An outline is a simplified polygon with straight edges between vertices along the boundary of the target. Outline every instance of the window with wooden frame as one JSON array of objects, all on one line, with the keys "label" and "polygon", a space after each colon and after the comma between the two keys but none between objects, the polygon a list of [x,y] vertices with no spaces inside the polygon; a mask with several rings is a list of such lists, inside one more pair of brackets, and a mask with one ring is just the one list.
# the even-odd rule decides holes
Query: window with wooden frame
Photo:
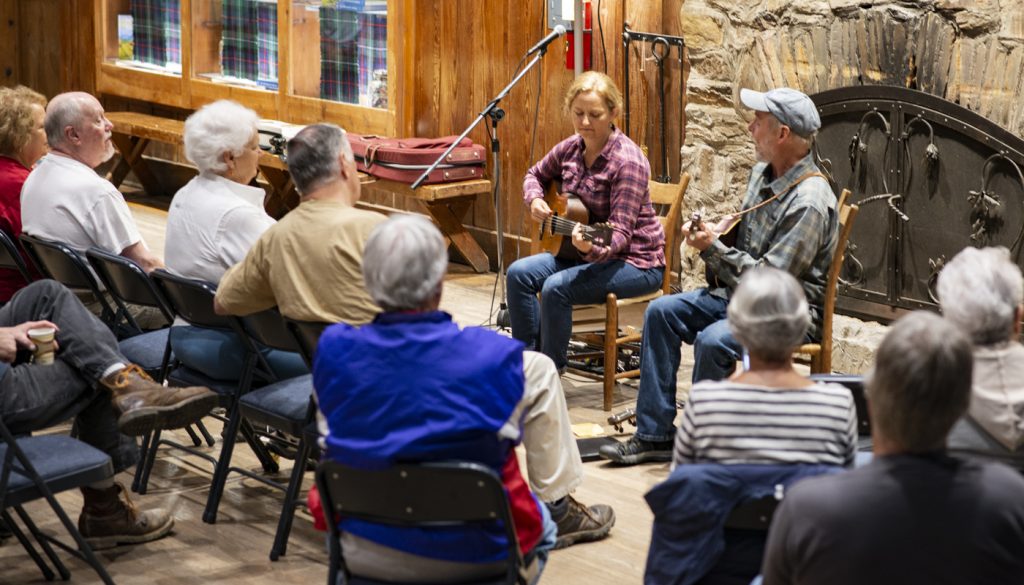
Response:
[{"label": "window with wooden frame", "polygon": [[101,9],[97,11],[97,88],[101,93],[147,101],[191,110],[216,99],[234,99],[258,111],[261,116],[300,124],[328,120],[362,133],[395,134],[397,122],[396,101],[402,82],[395,55],[401,50],[388,40],[407,37],[398,31],[409,29],[413,0],[101,0]]}]

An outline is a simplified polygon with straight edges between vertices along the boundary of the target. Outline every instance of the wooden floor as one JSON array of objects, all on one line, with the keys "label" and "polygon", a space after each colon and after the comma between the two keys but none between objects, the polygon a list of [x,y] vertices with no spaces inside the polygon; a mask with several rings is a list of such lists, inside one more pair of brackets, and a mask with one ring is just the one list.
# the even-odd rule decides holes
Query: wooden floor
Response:
[{"label": "wooden floor", "polygon": [[[140,507],[164,506],[173,509],[177,527],[169,538],[143,545],[121,547],[98,554],[117,584],[231,583],[248,584],[321,583],[327,581],[325,535],[314,530],[309,515],[299,512],[289,542],[288,554],[275,563],[268,558],[280,509],[281,494],[256,482],[231,475],[215,526],[200,521],[213,471],[205,461],[164,448],[159,454],[147,495],[134,497]],[[572,585],[641,583],[653,518],[642,497],[645,492],[668,475],[667,463],[619,468],[600,462],[585,463],[586,479],[574,495],[583,503],[607,503],[614,508],[618,520],[608,540],[580,545],[553,552],[541,582]],[[446,282],[442,306],[462,325],[483,325],[490,320],[494,274],[476,275],[454,264]],[[601,406],[601,383],[569,375],[562,379],[572,422],[601,423],[607,433],[614,433]],[[11,538],[0,544],[0,583],[41,583],[45,581],[23,549]],[[158,210],[132,205],[143,234],[152,249],[162,254],[164,214]],[[59,525],[47,507],[36,502],[27,508],[46,532],[60,532]],[[67,557],[74,583],[95,583],[99,580],[86,564]],[[615,397],[615,411],[635,405],[636,387],[621,386]],[[74,521],[82,504],[78,491],[62,493],[59,499]],[[235,453],[234,462],[256,470],[259,466],[249,449],[241,444]],[[279,479],[286,481],[291,462],[283,461]],[[208,422],[213,435],[219,434],[220,422]],[[132,481],[130,473],[123,473],[117,478],[127,485]],[[693,357],[684,353],[684,370]],[[312,473],[306,473],[306,488],[312,481]],[[180,441],[188,440],[183,433],[175,433]],[[683,372],[680,381],[688,380],[688,372]],[[220,444],[207,450],[215,454]]]}]

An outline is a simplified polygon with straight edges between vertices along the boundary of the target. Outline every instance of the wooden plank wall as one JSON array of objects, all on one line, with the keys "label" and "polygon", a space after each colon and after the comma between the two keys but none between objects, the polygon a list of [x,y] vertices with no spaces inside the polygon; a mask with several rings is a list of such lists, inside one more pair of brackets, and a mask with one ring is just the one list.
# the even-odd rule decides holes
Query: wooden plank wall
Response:
[{"label": "wooden plank wall", "polygon": [[49,97],[72,89],[92,92],[95,88],[95,72],[93,40],[93,10],[95,0],[0,0],[0,26],[3,32],[0,36],[0,82],[4,85],[22,84],[33,88]]},{"label": "wooden plank wall", "polygon": [[[460,133],[513,76],[517,64],[530,46],[547,34],[545,0],[404,0],[403,9],[415,12],[409,28],[400,39],[407,91],[397,97],[399,133],[418,136],[437,136]],[[0,0],[0,25],[6,34],[0,36],[0,84],[25,83],[49,96],[72,89],[95,91],[94,10],[100,0]],[[522,178],[529,166],[573,130],[560,102],[574,75],[565,65],[565,42],[554,42],[540,66],[540,108],[536,107],[538,80],[536,71],[525,77],[502,103],[507,115],[499,125],[503,176],[500,182],[506,235],[529,234],[530,228],[520,200]],[[623,22],[628,20],[632,30],[679,35],[679,0],[594,0],[592,10],[600,16],[607,59],[602,51],[596,17],[593,35],[593,68],[607,72],[621,87],[623,80],[623,48],[621,37]],[[655,161],[658,153],[656,70],[649,62],[639,74],[642,47],[636,43],[631,50],[632,138],[648,148]],[[679,167],[678,98],[685,72],[672,67],[667,98],[668,149],[673,180],[677,180]],[[493,259],[495,247],[494,211],[490,196],[479,197],[467,222]],[[177,117],[187,114],[165,107],[109,96],[103,100],[109,109],[130,109]],[[154,145],[148,154],[181,162],[180,153]],[[417,203],[399,199],[374,202],[402,209],[415,209]],[[539,121],[534,154],[530,157],[530,133],[536,112]],[[470,137],[490,147],[482,124]],[[506,260],[512,259],[517,252],[514,238],[506,241]]]},{"label": "wooden plank wall", "polygon": [[[415,59],[411,113],[405,121],[404,130],[411,135],[434,136],[460,133],[512,78],[520,59],[534,43],[548,33],[544,1],[483,2],[439,0],[415,0],[415,39],[409,57]],[[506,117],[499,125],[502,153],[502,178],[500,182],[506,234],[529,236],[530,225],[521,202],[522,177],[531,164],[572,132],[572,125],[562,107],[562,98],[573,78],[573,71],[565,67],[565,42],[553,42],[541,66],[539,112],[535,106],[539,82],[533,71],[503,101]],[[628,21],[632,30],[678,35],[681,0],[601,0],[600,11],[607,58],[606,64],[595,17],[593,37],[593,68],[605,71],[621,86],[623,79],[623,48],[621,37],[623,22]],[[646,89],[632,93],[632,139],[649,146],[652,155],[657,152],[657,103],[654,99],[655,67],[648,66],[640,77],[637,60],[630,64],[634,87]],[[678,128],[680,76],[686,74],[677,68],[668,70],[670,85],[667,91],[670,165],[674,181],[678,179],[680,138],[672,128]],[[482,194],[475,203],[471,221],[475,234],[494,259],[494,212],[490,197]],[[469,136],[479,143],[490,146],[483,124]],[[539,113],[535,150],[530,158],[531,132],[535,113]],[[506,260],[512,260],[516,251],[515,240],[506,240]],[[639,59],[640,47],[633,45],[633,59]],[[592,8],[596,16],[598,6],[596,0]]]}]

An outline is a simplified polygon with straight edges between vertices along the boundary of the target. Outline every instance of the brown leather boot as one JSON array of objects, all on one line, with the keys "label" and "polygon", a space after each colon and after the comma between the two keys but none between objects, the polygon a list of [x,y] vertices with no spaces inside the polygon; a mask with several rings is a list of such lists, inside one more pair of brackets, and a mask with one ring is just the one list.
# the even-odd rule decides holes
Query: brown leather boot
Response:
[{"label": "brown leather boot", "polygon": [[85,500],[78,522],[79,531],[90,546],[96,550],[109,548],[122,544],[144,543],[164,537],[170,532],[174,524],[174,518],[168,511],[161,509],[148,510],[140,513],[128,496],[127,492],[121,484],[116,484],[106,489],[81,488]]},{"label": "brown leather boot", "polygon": [[549,508],[552,512],[552,519],[557,523],[557,539],[554,549],[560,549],[565,548],[579,542],[588,542],[603,539],[608,535],[615,522],[615,515],[613,510],[609,505],[599,504],[586,507],[571,496],[566,496],[565,501],[559,508],[565,507],[557,513],[550,504]]},{"label": "brown leather boot", "polygon": [[121,414],[118,420],[119,430],[126,435],[141,436],[157,428],[166,429],[178,428],[194,423],[209,413],[218,403],[218,395],[204,387],[165,387],[157,383],[137,365],[133,364],[99,381],[112,391],[112,403]]}]

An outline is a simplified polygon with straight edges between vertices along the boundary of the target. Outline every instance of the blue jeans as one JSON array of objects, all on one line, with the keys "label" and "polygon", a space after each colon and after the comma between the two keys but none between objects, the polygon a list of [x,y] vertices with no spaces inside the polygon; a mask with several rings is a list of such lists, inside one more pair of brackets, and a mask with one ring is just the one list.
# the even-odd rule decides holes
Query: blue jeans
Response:
[{"label": "blue jeans", "polygon": [[[177,359],[187,367],[194,369],[211,378],[227,381],[235,381],[240,378],[246,353],[241,341],[234,332],[188,326],[176,326],[171,329],[171,345]],[[277,378],[282,380],[308,374],[309,370],[301,356],[297,353],[263,348],[261,352],[267,361]]]},{"label": "blue jeans", "polygon": [[729,331],[726,319],[727,301],[709,294],[706,288],[663,297],[652,301],[645,311],[641,355],[641,374],[637,408],[637,438],[648,441],[668,441],[674,439],[675,429],[673,423],[676,413],[676,376],[681,362],[681,342],[694,345],[693,381],[725,379],[734,371],[736,361],[741,358],[742,348]]},{"label": "blue jeans", "polygon": [[573,305],[604,303],[609,292],[620,298],[628,298],[652,292],[660,286],[664,268],[639,269],[622,260],[596,263],[559,259],[546,252],[518,260],[509,267],[507,273],[508,305],[513,337],[527,344],[527,349],[537,349],[539,337],[539,351],[552,359],[559,371],[567,365],[567,348],[571,334]]}]

